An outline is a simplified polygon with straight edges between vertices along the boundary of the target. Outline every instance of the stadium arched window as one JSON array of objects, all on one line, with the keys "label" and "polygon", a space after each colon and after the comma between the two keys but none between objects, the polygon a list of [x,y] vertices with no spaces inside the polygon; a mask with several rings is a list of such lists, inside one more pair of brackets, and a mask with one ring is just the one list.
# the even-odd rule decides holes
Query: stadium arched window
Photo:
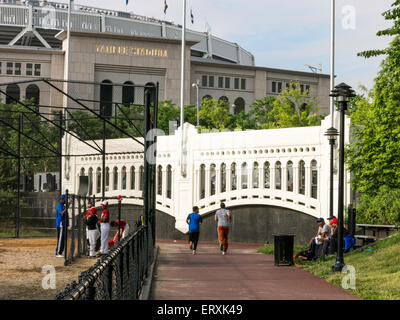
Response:
[{"label": "stadium arched window", "polygon": [[221,193],[226,192],[226,165],[227,164],[223,163],[222,162],[220,172],[221,184],[220,189],[221,187]]},{"label": "stadium arched window", "polygon": [[133,190],[135,189],[135,167],[133,166],[131,166],[130,173],[130,189]]},{"label": "stadium arched window", "polygon": [[162,195],[162,166],[160,166],[162,165],[158,166],[157,173],[157,193],[158,195]]},{"label": "stadium arched window", "polygon": [[213,97],[209,95],[205,95],[204,97],[203,95],[202,102],[205,100],[211,100],[212,98]]},{"label": "stadium arched window", "polygon": [[126,185],[127,175],[127,171],[125,166],[124,166],[121,171],[121,175],[122,189],[125,190],[126,190]]},{"label": "stadium arched window", "polygon": [[287,191],[293,192],[293,165],[292,161],[288,161],[286,170],[287,172]]},{"label": "stadium arched window", "polygon": [[216,194],[216,168],[215,164],[211,164],[210,167],[210,194],[211,196]]},{"label": "stadium arched window", "polygon": [[18,101],[20,98],[20,89],[18,85],[14,84],[11,84],[6,87],[6,95],[7,93],[6,100],[6,104],[9,104],[16,103],[16,99]]},{"label": "stadium arched window", "polygon": [[281,190],[282,174],[281,164],[278,160],[275,165],[275,189],[280,190]]},{"label": "stadium arched window", "polygon": [[222,106],[230,108],[229,107],[229,99],[225,96],[221,96],[218,100],[218,101]]},{"label": "stadium arched window", "polygon": [[237,189],[237,178],[236,167],[236,163],[232,163],[231,168],[231,189],[232,191]]},{"label": "stadium arched window", "polygon": [[299,163],[299,169],[298,167],[299,172],[298,176],[299,182],[298,180],[299,187],[299,191],[298,189],[299,194],[305,195],[305,163],[302,159]]},{"label": "stadium arched window", "polygon": [[111,117],[112,115],[113,90],[113,85],[111,81],[109,80],[103,80],[100,86],[100,115],[107,117]]},{"label": "stadium arched window", "polygon": [[203,163],[200,167],[200,190],[200,199],[206,198],[205,197],[205,166]]},{"label": "stadium arched window", "polygon": [[239,97],[234,102],[234,114],[238,114],[245,111],[245,102],[243,98]]},{"label": "stadium arched window", "polygon": [[241,188],[243,189],[247,189],[248,187],[248,170],[247,163],[243,163],[241,167]]},{"label": "stadium arched window", "polygon": [[171,165],[168,165],[167,168],[167,198],[171,199],[172,197],[172,169]]},{"label": "stadium arched window", "polygon": [[28,100],[32,100],[33,104],[35,105],[39,105],[40,99],[40,90],[38,86],[34,84],[30,84],[26,89],[26,91],[25,98]]},{"label": "stadium arched window", "polygon": [[80,172],[80,176],[85,176],[85,168],[81,168]]},{"label": "stadium arched window", "polygon": [[130,106],[134,101],[135,90],[134,89],[134,84],[130,81],[128,81],[124,83],[122,89],[122,104],[126,106]]},{"label": "stadium arched window", "polygon": [[254,162],[253,166],[252,177],[252,187],[255,188],[259,188],[259,166],[258,162]]},{"label": "stadium arched window", "polygon": [[311,163],[311,197],[317,199],[318,183],[318,174],[317,161],[315,160],[314,159]]},{"label": "stadium arched window", "polygon": [[96,193],[100,193],[101,191],[101,186],[102,176],[101,169],[99,166],[96,171]]},{"label": "stadium arched window", "polygon": [[269,162],[265,162],[264,165],[264,188],[269,189],[270,187],[270,166]]}]

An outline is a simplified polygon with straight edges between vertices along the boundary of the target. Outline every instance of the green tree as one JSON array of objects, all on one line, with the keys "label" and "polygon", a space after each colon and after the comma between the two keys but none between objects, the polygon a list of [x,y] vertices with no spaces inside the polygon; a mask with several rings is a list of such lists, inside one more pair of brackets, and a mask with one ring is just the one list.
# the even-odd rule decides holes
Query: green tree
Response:
[{"label": "green tree", "polygon": [[352,142],[347,148],[346,159],[353,176],[352,182],[355,189],[366,196],[376,196],[380,189],[385,186],[393,189],[400,188],[400,173],[398,169],[400,162],[400,150],[398,142],[400,137],[400,1],[394,1],[392,9],[383,13],[385,19],[394,21],[393,27],[378,32],[378,36],[388,35],[395,36],[389,47],[383,50],[373,50],[358,54],[365,57],[387,54],[381,64],[381,68],[375,80],[373,88],[367,97],[361,97],[355,103],[356,109],[351,113],[352,125]]},{"label": "green tree", "polygon": [[265,129],[270,127],[271,123],[273,123],[274,119],[272,115],[273,104],[276,98],[272,96],[268,96],[260,99],[255,100],[250,107],[249,117],[254,121],[254,125],[255,129]]},{"label": "green tree", "polygon": [[[378,31],[377,34],[378,37],[387,36],[395,36],[394,42],[400,35],[400,0],[396,0],[391,6],[392,8],[382,13],[382,16],[386,19],[384,20],[389,20],[393,21],[393,25],[386,29]],[[370,50],[359,53],[358,55],[367,58],[374,57],[387,54],[393,54],[393,50],[395,46],[394,43],[391,43],[388,48],[383,49],[379,50]]]},{"label": "green tree", "polygon": [[311,96],[309,91],[307,90],[302,91],[299,82],[291,82],[289,86],[279,94],[279,95],[272,103],[271,118],[262,126],[265,128],[285,128],[294,127],[315,126],[320,125],[321,121],[325,116],[316,114],[317,98]]}]

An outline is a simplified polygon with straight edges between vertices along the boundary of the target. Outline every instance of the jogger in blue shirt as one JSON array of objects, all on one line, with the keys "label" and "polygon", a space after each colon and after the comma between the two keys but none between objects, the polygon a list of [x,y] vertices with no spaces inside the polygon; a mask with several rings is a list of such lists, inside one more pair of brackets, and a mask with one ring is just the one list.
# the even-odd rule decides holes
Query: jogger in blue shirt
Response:
[{"label": "jogger in blue shirt", "polygon": [[193,211],[192,213],[188,215],[187,220],[186,220],[189,225],[189,247],[192,251],[193,254],[196,254],[197,246],[199,238],[200,226],[202,222],[202,218],[199,214],[199,208],[196,206],[193,207]]}]

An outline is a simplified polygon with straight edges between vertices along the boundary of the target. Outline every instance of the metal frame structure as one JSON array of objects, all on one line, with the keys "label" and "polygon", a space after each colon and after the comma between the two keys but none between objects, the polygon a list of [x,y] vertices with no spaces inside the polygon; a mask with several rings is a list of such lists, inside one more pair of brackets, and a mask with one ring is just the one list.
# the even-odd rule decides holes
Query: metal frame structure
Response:
[{"label": "metal frame structure", "polygon": [[[121,154],[122,153],[107,153],[105,146],[106,136],[106,125],[111,126],[125,136],[131,138],[137,143],[143,146],[144,160],[144,186],[143,190],[144,208],[144,226],[151,229],[152,239],[148,239],[152,242],[151,248],[155,245],[155,164],[151,164],[146,158],[148,149],[153,142],[147,141],[146,137],[150,131],[157,128],[159,85],[155,86],[142,86],[132,85],[143,89],[143,104],[135,104],[143,107],[144,118],[129,118],[121,108],[122,102],[101,101],[81,99],[61,89],[56,85],[67,81],[48,79],[35,80],[4,83],[0,83],[0,92],[18,105],[23,107],[27,111],[14,110],[8,111],[16,116],[6,118],[0,113],[0,125],[18,133],[17,150],[13,150],[8,143],[1,136],[0,159],[18,159],[17,180],[17,212],[15,216],[16,238],[19,238],[20,210],[20,200],[21,160],[31,158],[59,158],[60,174],[62,170],[62,159],[74,156],[102,156],[102,200],[106,199],[105,184],[105,161],[107,155]],[[37,83],[39,82],[66,98],[67,102],[78,106],[78,108],[59,106],[46,106],[32,104],[15,98],[4,89],[6,85],[17,85],[23,83]],[[83,127],[79,125],[79,120],[98,119],[103,128],[102,147],[94,139],[84,140],[77,134],[66,128],[65,121],[67,113],[69,122],[76,122],[85,135],[89,136]],[[85,104],[86,102],[111,103],[115,106],[115,119],[126,120],[144,141],[140,141],[137,136],[132,135],[105,116]],[[63,154],[61,146],[63,138],[67,133],[95,150],[92,154],[81,154],[77,155]],[[43,122],[50,124],[59,129],[59,146],[58,151],[53,147],[47,137],[40,133],[34,122],[29,119],[28,114],[33,114],[41,118]],[[31,140],[39,147],[49,152],[43,156],[21,155],[21,137]],[[24,127],[28,123],[39,132],[42,142],[35,139],[24,132]],[[79,110],[88,112],[93,117],[74,118],[70,110]],[[41,108],[51,108],[58,111],[58,117],[54,118],[54,114],[41,112]],[[135,120],[144,121],[144,131],[140,130],[133,122]],[[78,81],[68,81],[76,84],[97,85],[97,83]],[[18,127],[6,121],[18,119]],[[128,152],[123,152],[123,154],[139,153],[138,151]],[[117,111],[121,111],[122,117],[117,117]],[[62,194],[62,185],[59,190]],[[65,258],[66,264],[69,259]]]}]

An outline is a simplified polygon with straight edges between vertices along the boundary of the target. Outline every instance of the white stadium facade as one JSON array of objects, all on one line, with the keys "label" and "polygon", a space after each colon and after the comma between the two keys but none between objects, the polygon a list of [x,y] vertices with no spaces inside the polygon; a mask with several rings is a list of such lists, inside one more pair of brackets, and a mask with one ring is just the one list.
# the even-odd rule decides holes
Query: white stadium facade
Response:
[{"label": "white stadium facade", "polygon": [[[182,26],[130,13],[76,5],[72,13],[71,28],[70,58],[66,58],[66,32],[68,9],[66,4],[46,1],[0,0],[0,78],[3,83],[42,78],[63,79],[94,82],[108,84],[132,84],[143,85],[158,82],[160,87],[159,100],[171,100],[178,105],[180,104],[181,33]],[[254,100],[271,95],[276,95],[293,81],[298,80],[303,90],[310,90],[311,94],[318,98],[318,113],[329,113],[329,75],[317,73],[276,69],[256,66],[254,56],[239,45],[216,37],[210,33],[187,30],[187,53],[185,93],[185,104],[197,104],[197,91],[191,84],[199,82],[199,98],[229,99],[232,113],[249,110]],[[9,87],[9,95],[23,98],[36,96],[41,105],[54,105],[59,103],[46,89],[30,84]],[[116,90],[113,94],[113,100],[118,101],[122,100],[121,93]],[[90,95],[88,99],[99,100],[100,91]],[[7,99],[3,96],[2,101]]]}]

